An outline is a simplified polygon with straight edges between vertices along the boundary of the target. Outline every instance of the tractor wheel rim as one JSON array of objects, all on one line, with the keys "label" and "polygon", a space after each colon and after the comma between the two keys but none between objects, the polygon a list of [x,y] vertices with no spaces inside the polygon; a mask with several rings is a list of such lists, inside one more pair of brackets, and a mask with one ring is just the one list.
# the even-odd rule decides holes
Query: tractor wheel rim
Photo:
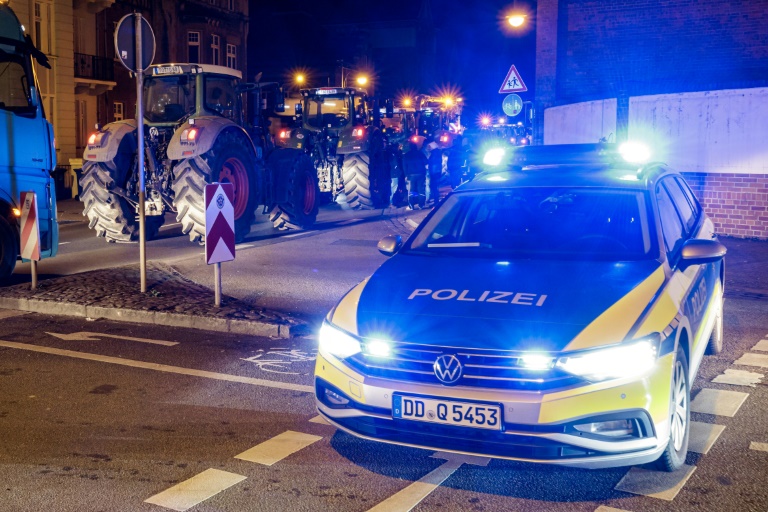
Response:
[{"label": "tractor wheel rim", "polygon": [[304,190],[303,209],[303,213],[307,215],[311,214],[314,208],[315,202],[316,201],[315,192],[314,182],[311,176],[306,175],[304,181]]},{"label": "tractor wheel rim", "polygon": [[219,178],[220,182],[224,182],[232,184],[234,189],[234,201],[233,206],[235,219],[239,219],[245,212],[249,201],[249,177],[245,166],[238,158],[232,157],[224,162]]},{"label": "tractor wheel rim", "polygon": [[687,420],[688,400],[686,392],[686,377],[682,364],[678,361],[675,366],[673,394],[672,396],[673,402],[672,406],[673,410],[671,417],[671,434],[675,450],[679,451],[682,447],[684,441],[687,424]]}]

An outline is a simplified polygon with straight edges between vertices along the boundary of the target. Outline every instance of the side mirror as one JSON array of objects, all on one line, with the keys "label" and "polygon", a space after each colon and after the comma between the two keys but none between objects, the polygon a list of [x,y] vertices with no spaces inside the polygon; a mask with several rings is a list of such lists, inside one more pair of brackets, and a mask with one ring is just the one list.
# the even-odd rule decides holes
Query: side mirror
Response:
[{"label": "side mirror", "polygon": [[297,116],[301,116],[302,114],[303,109],[302,108],[302,104],[300,103],[296,103],[295,106],[295,115]]},{"label": "side mirror", "polygon": [[35,86],[31,86],[29,91],[30,99],[30,104],[35,108],[39,107],[39,98],[37,89]]},{"label": "side mirror", "polygon": [[380,252],[386,256],[391,257],[401,248],[403,244],[402,237],[399,235],[387,235],[378,242],[377,247]]},{"label": "side mirror", "polygon": [[385,100],[385,114],[386,118],[393,118],[394,116],[394,103],[392,99],[391,98]]},{"label": "side mirror", "polygon": [[716,240],[696,239],[690,239],[682,245],[679,267],[682,270],[692,265],[711,263],[721,260],[725,255],[727,251],[726,247]]}]

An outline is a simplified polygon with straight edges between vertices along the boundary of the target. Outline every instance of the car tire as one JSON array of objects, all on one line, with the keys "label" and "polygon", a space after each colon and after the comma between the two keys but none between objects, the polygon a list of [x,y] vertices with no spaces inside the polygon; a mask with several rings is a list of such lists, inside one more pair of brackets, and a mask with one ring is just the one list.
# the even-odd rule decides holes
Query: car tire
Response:
[{"label": "car tire", "polygon": [[18,236],[13,228],[4,217],[0,216],[0,280],[6,279],[13,273],[17,259],[19,250],[17,242]]},{"label": "car tire", "polygon": [[708,355],[715,355],[720,353],[723,348],[723,300],[721,299],[716,315],[715,323],[706,347],[705,353]]},{"label": "car tire", "polygon": [[212,148],[202,155],[182,160],[173,168],[174,207],[177,211],[177,221],[182,224],[182,232],[188,235],[192,242],[204,243],[205,233],[205,206],[204,194],[206,184],[219,182],[232,183],[235,189],[235,199],[233,203],[235,214],[235,241],[242,241],[249,232],[255,217],[255,212],[257,205],[259,176],[254,164],[256,160],[243,138],[233,131],[225,131],[219,135]]},{"label": "car tire", "polygon": [[656,462],[659,469],[672,473],[684,465],[688,450],[690,426],[690,386],[687,359],[682,347],[678,347],[673,367],[669,415],[670,435],[667,447]]}]

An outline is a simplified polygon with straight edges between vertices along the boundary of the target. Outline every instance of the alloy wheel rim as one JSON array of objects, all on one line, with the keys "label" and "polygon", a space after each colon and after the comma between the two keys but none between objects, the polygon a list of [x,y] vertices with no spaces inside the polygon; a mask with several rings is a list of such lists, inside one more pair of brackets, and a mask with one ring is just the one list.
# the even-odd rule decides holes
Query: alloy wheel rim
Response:
[{"label": "alloy wheel rim", "polygon": [[673,393],[673,409],[671,417],[671,435],[675,450],[678,451],[682,448],[685,436],[687,425],[688,398],[686,392],[686,379],[683,365],[677,360],[675,367],[675,371]]}]

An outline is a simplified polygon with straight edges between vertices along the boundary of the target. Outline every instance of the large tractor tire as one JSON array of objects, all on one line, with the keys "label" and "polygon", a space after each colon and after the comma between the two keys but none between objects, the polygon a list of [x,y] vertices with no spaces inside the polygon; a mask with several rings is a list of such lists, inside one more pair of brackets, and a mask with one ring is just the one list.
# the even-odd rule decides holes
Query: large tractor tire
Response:
[{"label": "large tractor tire", "polygon": [[[80,199],[84,205],[83,215],[88,217],[90,228],[95,230],[98,237],[103,237],[109,242],[129,242],[138,240],[139,234],[139,217],[136,213],[134,207],[123,197],[114,192],[115,187],[124,188],[127,182],[128,166],[128,158],[119,155],[118,160],[110,162],[98,162],[86,161],[83,166],[83,174],[80,180]],[[146,239],[150,240],[156,237],[160,227],[163,223],[164,216],[145,216]]]},{"label": "large tractor tire", "polygon": [[17,242],[18,236],[15,231],[5,218],[0,215],[0,281],[9,277],[13,272],[17,259],[19,250]]},{"label": "large tractor tire", "polygon": [[270,207],[269,219],[277,229],[304,229],[315,223],[318,212],[319,192],[317,173],[310,158],[300,150],[286,149],[280,149],[272,152],[267,161],[267,168],[277,186],[276,196],[282,199]]},{"label": "large tractor tire", "polygon": [[[348,155],[343,159],[342,176],[344,184],[344,192],[347,204],[353,209],[372,209],[382,206],[383,200],[388,197],[389,180],[382,181],[386,170],[383,153],[379,151],[374,153],[362,152]],[[386,192],[381,192],[386,188]]]},{"label": "large tractor tire", "polygon": [[188,234],[191,241],[203,243],[205,235],[205,215],[204,190],[206,185],[214,182],[231,183],[234,187],[234,199],[235,237],[237,241],[243,240],[247,235],[255,218],[255,212],[258,202],[258,176],[255,157],[250,149],[250,142],[242,135],[234,131],[224,131],[218,137],[212,148],[202,155],[182,160],[174,167],[172,188],[174,192],[174,205],[177,211],[177,221],[181,223],[183,233]]}]

